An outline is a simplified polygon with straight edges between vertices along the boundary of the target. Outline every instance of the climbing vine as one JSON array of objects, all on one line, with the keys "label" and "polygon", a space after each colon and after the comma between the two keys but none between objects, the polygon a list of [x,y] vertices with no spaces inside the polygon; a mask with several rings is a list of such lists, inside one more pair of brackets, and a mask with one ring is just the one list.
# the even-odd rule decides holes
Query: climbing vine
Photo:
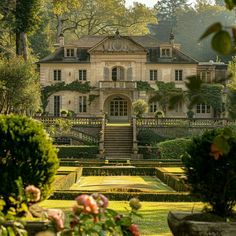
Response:
[{"label": "climbing vine", "polygon": [[223,96],[223,92],[224,86],[220,84],[202,84],[201,89],[202,90],[201,93],[202,93],[204,102],[205,102],[213,108],[217,113],[221,113],[222,112]]},{"label": "climbing vine", "polygon": [[142,91],[153,91],[154,90],[148,82],[144,81],[137,81],[137,90]]},{"label": "climbing vine", "polygon": [[45,111],[49,101],[49,97],[53,94],[60,91],[77,91],[81,93],[87,93],[91,91],[94,87],[90,86],[90,83],[88,82],[82,83],[78,81],[74,81],[71,83],[67,84],[64,82],[57,83],[52,85],[46,86],[42,88],[41,98],[43,111]]}]

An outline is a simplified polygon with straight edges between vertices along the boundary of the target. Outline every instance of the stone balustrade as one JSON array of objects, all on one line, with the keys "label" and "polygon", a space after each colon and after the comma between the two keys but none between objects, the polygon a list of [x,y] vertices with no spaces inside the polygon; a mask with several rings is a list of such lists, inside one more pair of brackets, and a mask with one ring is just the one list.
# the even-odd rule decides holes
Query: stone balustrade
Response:
[{"label": "stone balustrade", "polygon": [[135,81],[99,81],[99,88],[102,89],[112,89],[110,88],[115,89],[136,89],[137,87],[137,82]]}]

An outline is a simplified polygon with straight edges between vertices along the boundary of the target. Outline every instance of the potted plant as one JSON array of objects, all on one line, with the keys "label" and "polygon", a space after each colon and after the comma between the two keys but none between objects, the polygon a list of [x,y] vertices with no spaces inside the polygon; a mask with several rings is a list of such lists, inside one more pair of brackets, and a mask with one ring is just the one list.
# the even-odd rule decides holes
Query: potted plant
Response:
[{"label": "potted plant", "polygon": [[188,110],[187,112],[187,116],[190,120],[191,119],[194,117],[194,112],[192,110]]},{"label": "potted plant", "polygon": [[41,116],[43,111],[41,110],[43,109],[39,108],[36,113],[36,116],[39,117]]},{"label": "potted plant", "polygon": [[62,117],[66,117],[68,115],[68,111],[64,109],[63,108],[60,112],[60,113]]},{"label": "potted plant", "polygon": [[192,142],[183,158],[183,162],[188,183],[192,194],[196,195],[200,200],[208,204],[203,213],[190,214],[176,213],[170,212],[168,216],[168,222],[171,230],[174,235],[197,235],[195,236],[220,235],[222,236],[227,235],[236,235],[236,216],[232,209],[236,203],[236,133],[229,128],[209,130],[207,131],[201,136],[193,138]]}]

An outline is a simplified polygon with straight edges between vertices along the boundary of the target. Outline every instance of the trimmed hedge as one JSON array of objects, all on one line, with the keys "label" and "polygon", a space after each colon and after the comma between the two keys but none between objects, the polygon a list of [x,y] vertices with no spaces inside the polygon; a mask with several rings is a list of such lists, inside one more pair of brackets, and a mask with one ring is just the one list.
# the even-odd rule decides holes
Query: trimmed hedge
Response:
[{"label": "trimmed hedge", "polygon": [[63,177],[62,177],[55,181],[53,185],[54,185],[54,189],[57,190],[69,190],[72,185],[80,178],[82,174],[82,169],[84,168],[79,168],[75,171],[74,171],[67,175]]},{"label": "trimmed hedge", "polygon": [[161,136],[151,129],[141,129],[138,133],[137,137],[138,143],[138,144],[142,146],[143,145],[149,145],[158,143],[163,141],[167,139]]},{"label": "trimmed hedge", "polygon": [[143,159],[160,159],[160,153],[158,148],[157,147],[147,146],[139,146],[138,149],[138,153],[143,155]]},{"label": "trimmed hedge", "polygon": [[58,150],[59,149],[58,153],[58,157],[61,158],[88,158],[86,159],[92,158],[96,158],[96,154],[97,155],[99,150],[98,147],[99,146],[57,146]]},{"label": "trimmed hedge", "polygon": [[183,155],[184,154],[191,143],[192,141],[191,139],[183,138],[177,138],[179,139],[170,140],[162,142],[157,145],[157,147],[159,150],[161,159],[181,159],[181,155]]},{"label": "trimmed hedge", "polygon": [[[141,201],[147,201],[166,202],[195,202],[199,201],[199,199],[190,194],[186,193],[149,193],[129,192],[100,192],[100,193],[105,195],[110,200],[124,201],[128,201],[133,197],[137,198]],[[54,199],[59,200],[57,199],[64,200],[74,200],[78,195],[83,194],[91,194],[91,192],[70,191],[55,191],[52,196],[51,194],[50,200]]]},{"label": "trimmed hedge", "polygon": [[101,167],[95,167],[87,168],[85,167],[84,166],[82,175],[85,176],[155,176],[156,174],[156,169],[154,168],[145,168],[141,167],[135,168],[121,168],[117,167],[111,168]]},{"label": "trimmed hedge", "polygon": [[189,187],[184,183],[183,179],[179,178],[178,177],[178,176],[172,173],[168,173],[164,172],[157,168],[156,171],[157,176],[160,180],[173,189],[178,192],[187,192],[189,191]]}]

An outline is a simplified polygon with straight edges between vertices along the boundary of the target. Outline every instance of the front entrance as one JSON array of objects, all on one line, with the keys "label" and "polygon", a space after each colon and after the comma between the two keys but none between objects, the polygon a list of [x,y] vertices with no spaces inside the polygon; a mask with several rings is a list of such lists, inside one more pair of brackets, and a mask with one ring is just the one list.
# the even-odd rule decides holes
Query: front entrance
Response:
[{"label": "front entrance", "polygon": [[110,100],[108,110],[109,120],[112,121],[128,121],[129,117],[128,116],[129,110],[128,103],[127,99],[118,96]]}]

